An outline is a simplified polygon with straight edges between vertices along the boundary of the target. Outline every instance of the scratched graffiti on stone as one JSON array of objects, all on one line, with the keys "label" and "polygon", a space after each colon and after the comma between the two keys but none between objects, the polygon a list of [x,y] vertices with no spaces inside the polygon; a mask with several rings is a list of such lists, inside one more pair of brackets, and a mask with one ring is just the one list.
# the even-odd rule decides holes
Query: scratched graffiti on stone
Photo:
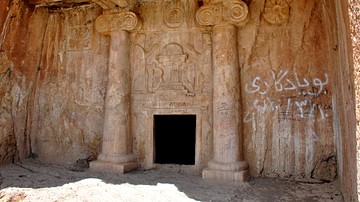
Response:
[{"label": "scratched graffiti on stone", "polygon": [[331,116],[333,108],[331,101],[329,102],[327,98],[331,98],[331,93],[328,86],[329,82],[328,74],[324,73],[321,77],[314,77],[312,78],[300,76],[295,72],[291,73],[287,70],[281,70],[277,72],[271,71],[271,78],[264,79],[259,76],[257,76],[249,82],[244,84],[244,89],[247,94],[251,94],[256,96],[254,99],[250,100],[248,109],[244,114],[243,120],[245,123],[253,121],[257,114],[273,113],[276,112],[279,120],[301,121],[307,119],[317,119],[324,120]]},{"label": "scratched graffiti on stone", "polygon": [[288,70],[281,70],[278,72],[271,71],[271,79],[267,80],[261,78],[261,77],[257,76],[249,83],[245,83],[245,92],[251,94],[256,94],[265,95],[272,91],[278,92],[295,91],[300,95],[317,96],[328,93],[325,87],[329,84],[328,74],[324,73],[323,78],[314,77],[312,79],[300,76],[295,72],[291,74]]}]

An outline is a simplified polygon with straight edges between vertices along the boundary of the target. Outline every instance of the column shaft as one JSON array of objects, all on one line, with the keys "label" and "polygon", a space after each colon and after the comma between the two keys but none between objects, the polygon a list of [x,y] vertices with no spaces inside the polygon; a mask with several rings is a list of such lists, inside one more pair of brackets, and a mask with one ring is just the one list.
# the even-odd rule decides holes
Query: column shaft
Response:
[{"label": "column shaft", "polygon": [[214,145],[214,160],[220,162],[228,163],[240,160],[239,157],[239,119],[240,91],[240,75],[238,63],[238,56],[236,38],[236,26],[228,24],[220,26],[218,25],[213,28],[213,61],[214,65],[213,84],[214,88],[213,93],[213,123]]},{"label": "column shaft", "polygon": [[129,137],[128,137],[130,126],[130,116],[130,75],[129,52],[128,31],[120,31],[111,33],[111,40],[109,58],[107,89],[105,101],[105,111],[104,124],[102,154],[119,155],[125,155],[129,153]]},{"label": "column shaft", "polygon": [[224,23],[213,27],[212,43],[213,43],[213,91],[213,148],[214,156],[212,160],[208,162],[208,168],[203,169],[203,178],[230,180],[245,181],[248,177],[248,164],[242,160],[241,142],[242,134],[240,128],[241,123],[240,110],[241,105],[240,92],[240,72],[238,60],[237,41],[237,26]]},{"label": "column shaft", "polygon": [[108,81],[105,102],[105,109],[104,126],[102,147],[102,151],[98,158],[98,160],[90,163],[90,168],[94,170],[123,173],[132,170],[137,167],[136,156],[132,154],[132,140],[130,134],[130,95],[131,91],[130,84],[129,40],[128,38],[129,34],[126,30],[120,30],[115,32],[110,32],[111,40],[109,53],[108,76]]}]

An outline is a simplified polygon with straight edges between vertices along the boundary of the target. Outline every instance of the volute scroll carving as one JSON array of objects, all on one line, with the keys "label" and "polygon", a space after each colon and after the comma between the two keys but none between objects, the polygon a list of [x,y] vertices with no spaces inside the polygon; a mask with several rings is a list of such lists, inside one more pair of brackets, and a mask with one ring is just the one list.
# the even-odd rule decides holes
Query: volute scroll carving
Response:
[{"label": "volute scroll carving", "polygon": [[104,14],[100,16],[96,19],[95,26],[96,30],[101,33],[104,34],[109,34],[109,33],[123,30],[130,31],[135,29],[141,25],[139,18],[137,17],[135,13],[131,12],[120,12],[118,13],[114,13]]},{"label": "volute scroll carving", "polygon": [[249,11],[247,5],[243,1],[239,0],[228,0],[224,1],[220,1],[215,3],[211,3],[203,6],[198,10],[196,14],[196,18],[199,24],[205,26],[209,26],[229,23],[238,26],[242,26],[247,22],[248,16]]}]

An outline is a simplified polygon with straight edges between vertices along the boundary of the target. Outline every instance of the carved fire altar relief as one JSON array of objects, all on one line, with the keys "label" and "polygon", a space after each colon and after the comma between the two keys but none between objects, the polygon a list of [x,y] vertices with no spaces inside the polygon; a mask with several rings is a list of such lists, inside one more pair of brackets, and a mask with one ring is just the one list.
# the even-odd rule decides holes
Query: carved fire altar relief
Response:
[{"label": "carved fire altar relief", "polygon": [[185,49],[179,43],[172,43],[166,44],[160,49],[156,43],[154,50],[146,52],[144,48],[140,44],[146,37],[143,33],[135,37],[141,42],[135,44],[132,51],[133,73],[132,87],[134,93],[152,93],[167,90],[177,91],[185,93],[210,93],[211,64],[209,58],[211,55],[211,49],[210,36],[204,33],[201,39],[205,44],[201,51],[194,50],[194,45],[187,44]]}]

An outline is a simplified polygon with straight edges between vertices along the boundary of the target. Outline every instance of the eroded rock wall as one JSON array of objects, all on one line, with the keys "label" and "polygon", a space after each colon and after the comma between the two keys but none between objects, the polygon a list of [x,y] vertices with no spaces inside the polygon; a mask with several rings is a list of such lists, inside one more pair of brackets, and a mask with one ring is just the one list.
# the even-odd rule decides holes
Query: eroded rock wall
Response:
[{"label": "eroded rock wall", "polygon": [[[334,5],[330,2],[313,0],[301,1],[254,1],[250,2],[251,17],[249,23],[239,32],[239,44],[242,79],[244,146],[245,159],[249,162],[252,175],[289,177],[326,180],[334,180],[336,176],[336,163],[337,159],[335,150],[333,125],[333,105],[332,100],[334,84],[332,74],[333,68],[339,68],[334,65],[333,55],[337,53],[336,32],[336,23],[334,19]],[[282,11],[278,12],[279,7]]]},{"label": "eroded rock wall", "polygon": [[46,22],[46,27],[43,39],[43,46],[35,92],[34,93],[33,119],[31,121],[32,145],[33,151],[41,159],[48,162],[67,163],[74,163],[77,159],[94,158],[101,146],[101,142],[103,126],[103,113],[108,52],[108,40],[100,36],[93,28],[94,20],[101,13],[101,9],[93,5],[87,5],[70,9],[50,10]]},{"label": "eroded rock wall", "polygon": [[[238,31],[238,41],[241,75],[242,105],[242,123],[244,159],[249,162],[251,174],[255,176],[274,176],[331,181],[336,178],[338,159],[336,145],[340,141],[334,128],[344,127],[338,121],[337,111],[334,101],[336,92],[335,86],[347,79],[345,74],[339,81],[335,70],[340,68],[339,47],[337,32],[336,7],[333,2],[316,0],[269,0],[247,1],[250,11],[249,22]],[[107,74],[109,39],[97,33],[94,28],[94,21],[101,13],[101,9],[94,5],[86,5],[65,9],[35,7],[19,1],[2,0],[0,4],[0,89],[1,123],[0,162],[7,162],[34,154],[44,161],[60,163],[73,163],[78,159],[96,156],[100,150],[103,127],[104,103]],[[134,142],[134,153],[142,154],[142,145],[147,144],[144,137],[142,142]],[[211,152],[201,152],[205,159],[210,159]],[[139,133],[144,130],[140,127],[136,129]]]},{"label": "eroded rock wall", "polygon": [[358,27],[359,11],[359,2],[350,0],[348,1],[335,1],[336,7],[337,34],[338,54],[334,56],[334,60],[336,67],[333,72],[334,82],[333,94],[334,113],[334,130],[338,163],[338,176],[341,188],[345,201],[358,201],[358,190],[357,166],[358,162],[357,158],[358,152],[357,147],[358,141],[356,129],[358,126],[358,107],[356,107],[359,103],[358,97],[359,79],[358,71],[359,63],[359,52],[358,47],[359,31]]},{"label": "eroded rock wall", "polygon": [[87,158],[96,154],[100,147],[103,119],[104,84],[106,80],[104,76],[107,65],[107,56],[108,44],[107,39],[101,38],[93,29],[93,22],[102,10],[92,4],[73,8],[68,10],[56,8],[35,7],[20,1],[1,1],[0,20],[0,47],[1,81],[0,97],[1,115],[0,122],[1,126],[0,163],[9,162],[27,157],[32,154],[45,161],[61,163],[72,163],[81,158]]},{"label": "eroded rock wall", "polygon": [[335,100],[338,106],[338,110],[334,113],[338,113],[338,127],[335,125],[337,132],[337,147],[339,159],[339,174],[340,184],[344,197],[345,201],[358,201],[359,199],[359,145],[360,129],[359,131],[360,109],[359,105],[360,103],[360,93],[359,89],[360,85],[360,29],[359,25],[360,13],[360,2],[355,0],[350,0],[346,1],[336,1],[337,5],[337,14],[339,29],[339,42],[341,49],[338,58],[339,67],[335,72],[336,77],[338,82],[336,87],[337,95]]},{"label": "eroded rock wall", "polygon": [[35,10],[34,8],[21,1],[9,1],[5,0],[0,2],[0,69],[0,104],[1,108],[0,115],[1,136],[0,147],[0,163],[9,162],[29,156],[31,150],[30,141],[30,132],[29,130],[32,119],[30,113],[32,106],[35,83],[41,50],[41,39],[43,38],[44,26],[43,19],[47,17],[47,11],[40,9]]},{"label": "eroded rock wall", "polygon": [[[355,150],[355,141],[350,146],[351,149],[350,154],[354,157],[353,153],[357,153],[357,160],[356,158],[357,165],[357,169],[355,169],[353,163],[355,160],[354,158],[349,167],[352,167],[351,174],[348,178],[355,178],[353,177],[357,171],[357,180],[351,180],[349,185],[345,188],[349,187],[348,189],[344,189],[344,192],[348,192],[348,198],[353,197],[354,201],[359,199],[360,197],[360,171],[359,173],[360,165],[360,151],[359,153],[360,147],[360,123],[359,125],[360,119],[360,23],[359,25],[360,19],[360,2],[355,0],[349,0],[348,3],[349,12],[350,20],[350,25],[352,44],[353,55],[349,56],[353,58],[353,62],[354,70],[353,72],[355,80],[354,85],[355,83],[355,90],[356,102],[355,106],[356,114],[356,141],[357,145]],[[357,182],[357,187],[355,192],[355,186]],[[357,199],[356,198],[356,192],[357,190]],[[351,185],[354,188],[350,188]]]}]

